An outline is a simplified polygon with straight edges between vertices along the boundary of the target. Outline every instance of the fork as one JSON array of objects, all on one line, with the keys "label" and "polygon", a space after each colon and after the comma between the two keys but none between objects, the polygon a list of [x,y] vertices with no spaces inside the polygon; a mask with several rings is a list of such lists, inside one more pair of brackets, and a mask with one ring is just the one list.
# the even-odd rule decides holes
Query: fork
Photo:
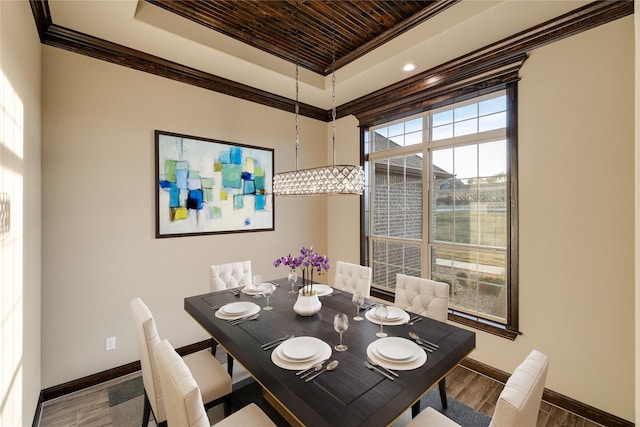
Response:
[{"label": "fork", "polygon": [[234,326],[245,322],[248,321],[256,320],[259,316],[260,314],[258,313],[253,315],[234,320],[229,322],[229,324]]}]

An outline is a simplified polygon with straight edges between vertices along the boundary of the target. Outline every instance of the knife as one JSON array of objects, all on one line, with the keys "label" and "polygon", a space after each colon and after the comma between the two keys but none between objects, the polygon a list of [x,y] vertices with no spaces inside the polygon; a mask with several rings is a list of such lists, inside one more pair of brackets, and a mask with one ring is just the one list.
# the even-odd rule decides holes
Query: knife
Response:
[{"label": "knife", "polygon": [[268,350],[291,338],[293,338],[293,335],[287,335],[285,336],[277,339],[267,343],[266,343],[260,346],[264,350]]},{"label": "knife", "polygon": [[395,378],[389,374],[388,374],[382,370],[373,365],[372,365],[367,361],[365,360],[364,362],[365,366],[369,368],[370,369],[375,370],[383,375],[387,378],[393,381]]}]

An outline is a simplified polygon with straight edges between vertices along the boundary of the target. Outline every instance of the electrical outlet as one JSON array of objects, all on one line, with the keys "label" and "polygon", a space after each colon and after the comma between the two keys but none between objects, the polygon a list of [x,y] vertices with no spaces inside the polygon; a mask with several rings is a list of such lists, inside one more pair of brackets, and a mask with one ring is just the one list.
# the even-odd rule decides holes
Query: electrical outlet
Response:
[{"label": "electrical outlet", "polygon": [[110,351],[115,349],[116,347],[116,338],[115,336],[113,337],[106,338],[105,347],[105,351]]}]

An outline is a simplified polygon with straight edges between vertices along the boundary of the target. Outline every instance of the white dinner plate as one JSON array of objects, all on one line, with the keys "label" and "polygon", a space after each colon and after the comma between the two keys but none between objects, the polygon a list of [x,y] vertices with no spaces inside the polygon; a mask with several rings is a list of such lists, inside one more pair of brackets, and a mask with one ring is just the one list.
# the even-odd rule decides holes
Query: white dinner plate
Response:
[{"label": "white dinner plate", "polygon": [[[315,291],[318,296],[324,296],[329,295],[334,292],[333,288],[327,285],[319,284],[313,284],[312,287],[313,291]],[[301,294],[304,288],[301,288],[299,292]]]},{"label": "white dinner plate", "polygon": [[381,357],[392,362],[405,362],[414,358],[419,351],[421,351],[419,347],[413,342],[407,339],[399,337],[388,337],[375,341],[374,351]]},{"label": "white dinner plate", "polygon": [[236,302],[224,305],[220,310],[225,314],[230,315],[242,315],[248,313],[252,309],[255,304],[250,302],[246,302]]},{"label": "white dinner plate", "polygon": [[260,306],[251,302],[247,303],[252,305],[251,309],[245,313],[239,314],[230,314],[224,313],[221,309],[216,311],[215,314],[216,318],[227,320],[231,320],[238,319],[242,317],[249,316],[260,312],[261,308]]},{"label": "white dinner plate", "polygon": [[[321,343],[321,351],[313,358],[306,361],[291,361],[282,357],[280,348],[284,343],[279,345],[272,353],[271,356],[272,361],[275,365],[284,369],[295,370],[302,370],[307,369],[319,362],[329,359],[332,353],[332,347],[319,339],[313,338]],[[286,342],[291,340],[287,340]]]},{"label": "white dinner plate", "polygon": [[[382,322],[383,325],[400,325],[408,321],[410,317],[406,311],[402,310],[404,314],[398,319],[392,320],[388,318]],[[368,310],[365,314],[365,318],[373,323],[380,324],[380,320],[375,316],[375,307]],[[392,307],[388,306],[388,309],[397,307]]]},{"label": "white dinner plate", "polygon": [[416,344],[408,340],[406,340],[417,348],[416,353],[417,356],[406,361],[393,362],[380,357],[377,353],[377,347],[381,341],[392,337],[378,339],[371,343],[367,348],[366,352],[368,357],[374,362],[386,368],[396,370],[410,370],[418,368],[425,364],[427,360],[427,356],[426,352]]}]

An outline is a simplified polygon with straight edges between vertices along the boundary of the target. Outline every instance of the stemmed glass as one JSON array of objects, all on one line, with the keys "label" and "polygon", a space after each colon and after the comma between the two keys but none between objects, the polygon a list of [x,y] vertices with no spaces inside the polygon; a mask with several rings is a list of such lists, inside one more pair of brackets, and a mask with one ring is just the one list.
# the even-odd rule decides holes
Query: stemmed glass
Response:
[{"label": "stemmed glass", "polygon": [[[262,283],[262,279],[261,275],[254,275],[253,278],[253,288],[257,291]],[[257,292],[254,294],[254,298],[258,298],[262,295],[261,294]]]},{"label": "stemmed glass", "polygon": [[381,337],[387,337],[388,335],[387,333],[383,332],[383,323],[386,319],[388,315],[388,309],[386,305],[382,304],[376,304],[374,313],[376,317],[380,322],[380,332],[376,332],[376,336]]},{"label": "stemmed glass", "polygon": [[359,314],[361,308],[364,303],[364,296],[361,292],[357,291],[353,293],[352,301],[356,307],[357,311],[356,312],[356,316],[352,318],[355,321],[362,321],[363,317]]},{"label": "stemmed glass", "polygon": [[291,284],[291,290],[288,292],[291,294],[296,294],[297,292],[294,288],[298,278],[296,269],[291,269],[288,274],[288,280]]},{"label": "stemmed glass", "polygon": [[347,315],[343,313],[335,314],[334,321],[334,328],[340,335],[340,343],[334,347],[335,350],[340,352],[348,350],[348,346],[342,344],[342,334],[348,329],[348,325],[349,321]]},{"label": "stemmed glass", "polygon": [[275,287],[269,283],[266,283],[262,284],[262,295],[266,297],[267,301],[267,305],[263,307],[263,310],[268,311],[273,309],[274,308],[269,305],[269,300],[275,289]]}]

